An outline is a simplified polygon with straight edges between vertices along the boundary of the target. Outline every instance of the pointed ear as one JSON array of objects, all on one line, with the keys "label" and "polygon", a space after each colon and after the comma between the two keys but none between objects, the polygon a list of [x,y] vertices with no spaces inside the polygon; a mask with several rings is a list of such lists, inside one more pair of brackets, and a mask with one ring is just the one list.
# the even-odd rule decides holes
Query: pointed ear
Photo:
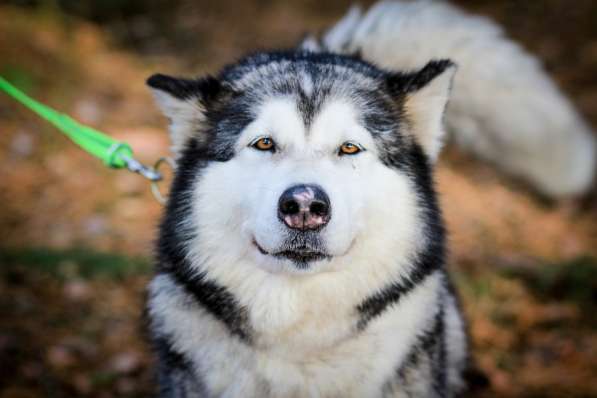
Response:
[{"label": "pointed ear", "polygon": [[178,78],[160,74],[156,74],[147,79],[147,85],[151,87],[155,98],[158,105],[170,121],[170,131],[173,153],[177,158],[192,136],[200,141],[206,139],[205,126],[207,107],[218,98],[222,91],[222,85],[217,79],[210,77],[195,79]]},{"label": "pointed ear", "polygon": [[388,83],[391,93],[400,98],[403,105],[403,111],[410,127],[410,132],[432,162],[436,161],[442,146],[445,134],[443,123],[443,117],[448,100],[454,74],[457,66],[449,60],[440,60],[430,62],[419,71],[408,74],[394,74],[389,77]]}]

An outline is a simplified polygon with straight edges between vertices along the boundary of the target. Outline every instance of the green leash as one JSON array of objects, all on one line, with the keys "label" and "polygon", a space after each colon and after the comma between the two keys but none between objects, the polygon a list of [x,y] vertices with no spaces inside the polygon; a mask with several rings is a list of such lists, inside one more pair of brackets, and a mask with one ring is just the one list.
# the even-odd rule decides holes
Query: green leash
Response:
[{"label": "green leash", "polygon": [[[65,134],[80,147],[90,154],[100,159],[108,166],[112,168],[126,168],[145,177],[154,183],[163,179],[156,167],[152,168],[145,166],[133,158],[132,148],[127,143],[115,140],[103,133],[88,126],[82,125],[67,115],[59,112],[31,98],[0,76],[0,89],[53,125]],[[156,165],[162,163],[158,161]],[[163,199],[158,198],[161,202]]]}]

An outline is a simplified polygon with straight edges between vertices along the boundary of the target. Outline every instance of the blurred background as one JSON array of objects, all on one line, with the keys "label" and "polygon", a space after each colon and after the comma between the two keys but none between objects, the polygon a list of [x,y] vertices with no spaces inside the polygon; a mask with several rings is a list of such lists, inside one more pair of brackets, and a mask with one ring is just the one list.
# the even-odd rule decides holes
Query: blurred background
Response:
[{"label": "blurred background", "polygon": [[[151,276],[152,244],[162,207],[151,197],[147,181],[126,171],[108,170],[31,113],[0,92],[0,397],[141,397],[153,393],[151,354],[144,335],[143,314],[144,286]],[[491,381],[491,387],[481,394],[486,397],[597,397],[597,206],[592,199],[550,203],[532,194],[524,185],[503,177],[491,168],[450,148],[441,158],[437,179],[450,235],[450,266],[462,294],[464,309],[470,320],[475,359]],[[153,72],[194,75],[212,72],[252,49],[293,46],[306,32],[319,32],[342,15],[352,1],[208,0],[17,0],[0,2],[0,75],[40,100],[132,145],[139,159],[149,164],[169,150],[165,121],[154,106],[143,80]],[[490,16],[503,24],[509,34],[541,58],[550,73],[593,125],[597,126],[597,0],[543,0],[539,1],[457,0],[464,9]]]}]

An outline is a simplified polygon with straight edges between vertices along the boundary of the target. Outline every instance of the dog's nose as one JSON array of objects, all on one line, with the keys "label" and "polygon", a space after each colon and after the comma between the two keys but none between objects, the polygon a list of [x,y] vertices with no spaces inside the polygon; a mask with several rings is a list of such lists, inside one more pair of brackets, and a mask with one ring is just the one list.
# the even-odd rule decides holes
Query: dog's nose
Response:
[{"label": "dog's nose", "polygon": [[278,217],[290,228],[304,230],[316,230],[326,225],[329,221],[331,216],[330,211],[330,204],[329,197],[322,188],[316,185],[306,184],[292,186],[284,191],[279,200],[278,207]]}]

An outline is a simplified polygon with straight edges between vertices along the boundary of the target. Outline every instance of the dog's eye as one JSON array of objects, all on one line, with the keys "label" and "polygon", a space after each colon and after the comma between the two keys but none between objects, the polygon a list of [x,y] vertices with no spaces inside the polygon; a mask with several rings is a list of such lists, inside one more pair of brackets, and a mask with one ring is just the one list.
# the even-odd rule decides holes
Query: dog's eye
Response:
[{"label": "dog's eye", "polygon": [[274,151],[275,149],[275,145],[273,140],[269,137],[262,137],[251,143],[251,146],[256,149],[263,151]]},{"label": "dog's eye", "polygon": [[358,145],[351,142],[346,142],[340,146],[339,151],[339,155],[354,155],[362,151],[362,149]]}]

